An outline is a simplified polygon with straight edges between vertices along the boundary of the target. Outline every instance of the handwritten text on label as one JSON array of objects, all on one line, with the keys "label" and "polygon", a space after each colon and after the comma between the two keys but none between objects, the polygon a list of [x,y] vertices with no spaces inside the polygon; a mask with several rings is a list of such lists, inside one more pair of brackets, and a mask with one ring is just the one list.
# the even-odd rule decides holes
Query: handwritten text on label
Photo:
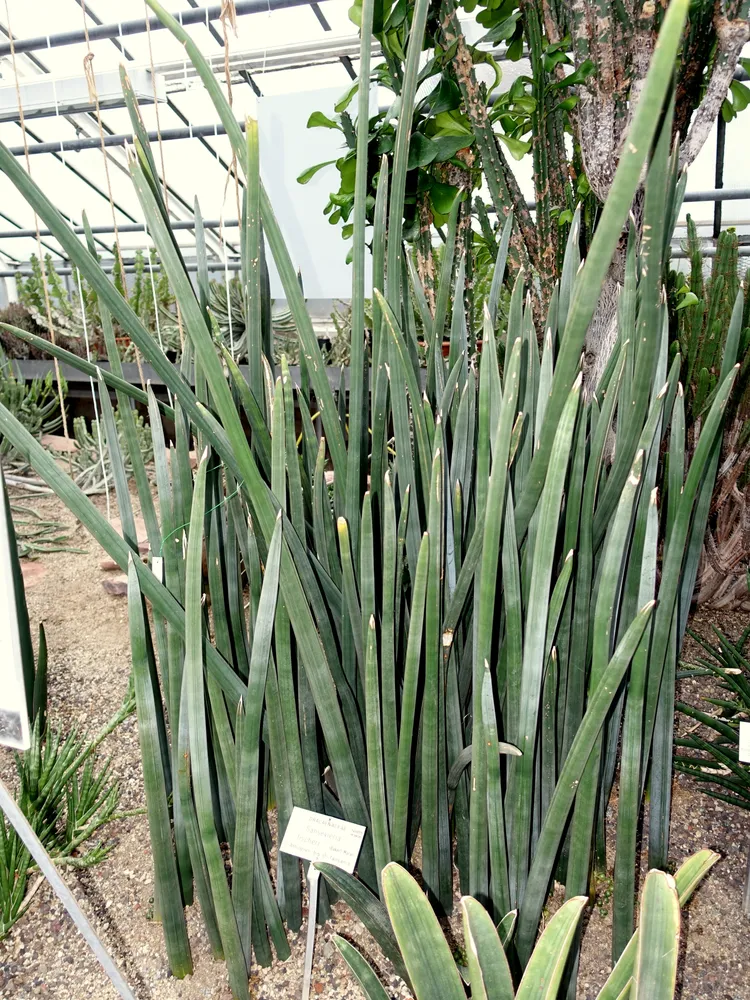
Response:
[{"label": "handwritten text on label", "polygon": [[366,828],[337,818],[295,807],[293,811],[280,847],[282,852],[313,862],[330,863],[350,873],[354,871]]}]

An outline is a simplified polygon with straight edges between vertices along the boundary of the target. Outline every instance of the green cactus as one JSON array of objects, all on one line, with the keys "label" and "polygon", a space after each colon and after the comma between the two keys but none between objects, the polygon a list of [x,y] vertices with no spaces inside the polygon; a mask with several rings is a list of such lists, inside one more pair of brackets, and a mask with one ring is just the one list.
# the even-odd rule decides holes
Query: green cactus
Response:
[{"label": "green cactus", "polygon": [[[65,396],[67,389],[64,379],[59,390],[54,380],[53,372],[49,372],[43,379],[35,377],[29,384],[17,376],[11,363],[0,348],[0,401],[33,436],[39,439],[44,434],[54,433],[61,425],[60,398]],[[0,436],[0,457],[12,461],[17,457],[17,453],[6,437]]]}]

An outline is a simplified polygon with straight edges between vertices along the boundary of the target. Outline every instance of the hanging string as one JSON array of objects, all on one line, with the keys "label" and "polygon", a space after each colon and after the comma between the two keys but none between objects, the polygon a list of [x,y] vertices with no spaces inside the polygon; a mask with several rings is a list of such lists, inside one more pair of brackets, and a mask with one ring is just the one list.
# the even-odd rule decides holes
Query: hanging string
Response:
[{"label": "hanging string", "polygon": [[[150,12],[144,0],[144,8],[152,85],[154,89],[154,105],[158,146],[160,159],[161,179],[166,210],[169,215],[169,192],[167,183],[163,141],[160,124],[160,113],[158,97],[156,90],[156,76],[150,25]],[[176,302],[176,311],[181,350],[184,351],[184,333],[180,305]],[[159,330],[158,312],[155,299],[155,310],[157,314],[157,330],[161,344],[161,337]],[[154,281],[152,272],[151,276],[152,286]],[[154,296],[157,296],[154,287]]]},{"label": "hanging string", "polygon": [[222,0],[222,6],[220,14],[224,45],[224,65],[228,98],[229,103],[231,108],[233,102],[233,98],[231,80],[229,51],[228,27],[230,24],[237,38],[237,29],[236,12],[234,0]]},{"label": "hanging string", "polygon": [[224,207],[222,207],[222,211],[219,222],[219,233],[221,250],[224,264],[225,283],[227,302],[227,311],[229,328],[230,350],[233,359],[237,360],[235,356],[233,329],[231,290],[228,265],[228,257],[226,251],[226,246],[223,235],[223,224]]},{"label": "hanging string", "polygon": [[[59,124],[60,116],[59,103],[58,99],[56,79],[53,74],[51,80],[53,92],[53,98],[55,109],[55,119]],[[60,158],[64,167],[67,167],[65,155],[65,150],[64,141],[61,134],[60,143]],[[48,51],[51,51],[51,38],[49,34],[47,34],[47,45]]]},{"label": "hanging string", "polygon": [[[230,24],[237,39],[237,15],[234,0],[223,0],[220,18],[222,25],[224,48],[224,66],[229,106],[233,108],[233,93],[231,79],[229,35],[228,34],[228,24]],[[236,153],[233,148],[231,169],[234,176],[237,217],[241,224],[242,215],[240,201],[238,167]]]},{"label": "hanging string", "polygon": [[[230,24],[237,38],[237,15],[234,0],[222,0],[222,6],[220,17],[222,28],[224,48],[224,66],[228,100],[230,107],[233,107],[233,94],[231,78],[229,30]],[[225,280],[230,342],[230,351],[234,359],[235,353],[233,331],[231,288],[228,265],[227,244],[223,234],[223,219],[226,200],[226,186],[225,188],[225,199],[220,220],[220,237],[224,262]],[[238,164],[236,152],[232,146],[232,158],[230,166],[230,176],[234,176],[235,199],[238,224],[242,227],[242,218]]]},{"label": "hanging string", "polygon": [[[5,8],[7,28],[9,40],[19,116],[19,122],[22,133],[24,153],[27,172],[31,178],[31,167],[28,142],[15,51],[15,41],[12,29],[8,4],[8,0],[5,0]],[[47,282],[47,269],[41,241],[39,220],[35,210],[34,216],[37,250],[41,270],[47,320],[52,346],[56,345],[55,331],[52,316],[51,304]],[[58,359],[54,358],[54,366],[64,437],[69,439],[69,432],[62,387],[63,383]]]},{"label": "hanging string", "polygon": [[157,138],[160,159],[161,177],[163,187],[165,203],[168,213],[169,211],[169,193],[166,180],[166,174],[164,152],[162,136],[160,124],[160,113],[158,97],[156,90],[156,76],[152,44],[149,10],[144,0],[144,9],[146,25],[146,30],[152,86],[154,89],[154,104]]},{"label": "hanging string", "polygon": [[[94,410],[98,444],[101,465],[106,499],[106,507],[107,521],[111,520],[110,494],[101,429],[101,424],[98,406],[97,394],[95,390],[93,376],[89,376],[93,406]],[[76,274],[82,318],[87,360],[91,363],[91,356],[85,305],[80,271],[76,268]]]},{"label": "hanging string", "polygon": [[[127,301],[128,293],[124,262],[121,247],[111,183],[108,158],[105,141],[98,90],[92,64],[94,57],[90,44],[87,19],[86,0],[81,0],[85,41],[87,49],[87,54],[84,58],[84,68],[92,100],[94,104],[104,165],[108,197],[109,201],[121,278],[123,296]],[[136,361],[142,389],[146,391],[145,380],[140,352],[134,344]]]},{"label": "hanging string", "polygon": [[[264,45],[263,63],[262,70],[262,75],[264,75],[266,71],[267,53],[267,49],[268,47],[267,43],[268,33],[266,33],[266,39]],[[271,5],[270,0],[267,0],[268,7],[267,16],[267,23],[270,23],[270,19],[272,15]]]},{"label": "hanging string", "polygon": [[[153,261],[150,251],[148,254],[150,279],[152,291],[154,307],[155,322],[157,334],[157,338],[162,352],[164,352],[164,346],[161,332],[159,314],[159,307],[154,276]],[[171,391],[168,386],[167,389],[170,406],[173,406],[173,400]]]}]

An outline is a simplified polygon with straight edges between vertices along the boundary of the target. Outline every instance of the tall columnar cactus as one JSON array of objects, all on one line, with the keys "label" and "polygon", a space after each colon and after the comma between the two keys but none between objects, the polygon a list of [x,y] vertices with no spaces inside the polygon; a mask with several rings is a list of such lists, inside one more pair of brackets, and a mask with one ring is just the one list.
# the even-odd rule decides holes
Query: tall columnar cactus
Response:
[{"label": "tall columnar cactus", "polygon": [[684,359],[682,376],[686,389],[686,419],[689,449],[700,429],[718,381],[732,312],[739,295],[742,302],[741,329],[738,357],[742,364],[728,406],[719,462],[720,471],[711,498],[710,513],[696,591],[696,602],[710,607],[749,606],[745,576],[750,554],[750,545],[745,528],[750,492],[748,465],[750,458],[750,283],[747,275],[740,280],[737,234],[731,228],[720,235],[708,278],[703,274],[706,265],[694,221],[688,216],[688,248],[690,263],[688,282],[691,304],[679,307],[677,337],[674,346]]}]

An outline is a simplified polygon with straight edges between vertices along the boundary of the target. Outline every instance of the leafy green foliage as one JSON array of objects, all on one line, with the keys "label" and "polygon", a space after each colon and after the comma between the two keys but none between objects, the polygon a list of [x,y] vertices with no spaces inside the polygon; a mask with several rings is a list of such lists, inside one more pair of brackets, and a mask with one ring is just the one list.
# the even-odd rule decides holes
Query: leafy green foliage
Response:
[{"label": "leafy green foliage", "polygon": [[[404,225],[404,238],[415,242],[424,220],[421,215],[426,209],[437,227],[447,224],[452,202],[462,188],[470,192],[481,183],[481,174],[476,168],[476,146],[471,122],[465,111],[454,65],[456,46],[442,51],[439,46],[419,75],[420,92],[425,92],[413,110],[407,174]],[[409,6],[403,2],[384,4],[375,18],[375,36],[380,43],[385,60],[372,71],[371,82],[389,90],[394,96],[392,107],[371,117],[368,123],[368,217],[371,221],[383,155],[391,167],[397,123],[401,114],[400,95],[404,69],[405,45],[409,31]],[[507,91],[500,92],[501,68],[487,51],[471,44],[466,51],[475,66],[488,65],[495,79],[482,86],[482,100],[488,103],[489,119],[497,131],[497,136],[514,159],[521,159],[531,150],[531,142],[526,139],[532,127],[532,116],[537,107],[532,78],[523,75],[516,77]],[[354,204],[355,128],[349,108],[358,86],[356,81],[335,105],[333,116],[318,110],[309,117],[308,128],[320,127],[341,132],[344,151],[339,158],[309,167],[297,180],[306,184],[318,171],[334,164],[340,176],[338,191],[332,193],[325,210],[331,224],[343,223],[342,234],[346,240],[353,234],[349,219]],[[482,42],[509,41],[508,58],[520,58],[524,29],[521,11],[515,0],[508,0],[501,4],[490,4],[477,16],[480,23],[490,28]],[[559,93],[583,82],[594,66],[588,63],[573,74],[550,85],[562,110],[571,111],[578,98]],[[545,47],[543,57],[548,73],[558,65],[570,64],[569,39]],[[359,24],[361,2],[350,9],[351,20]],[[431,22],[427,27],[430,38],[438,34]]]},{"label": "leafy green foliage", "polygon": [[[89,738],[75,730],[63,736],[62,730],[45,729],[40,715],[34,725],[30,750],[16,754],[19,785],[16,797],[18,804],[44,846],[56,863],[81,868],[91,867],[106,858],[112,845],[94,837],[114,820],[132,814],[119,811],[120,792],[117,781],[112,778],[110,761],[98,765],[96,758],[96,749],[135,709],[132,684],[121,707],[97,736]],[[0,823],[0,939],[4,938],[28,907],[31,891],[29,880],[36,871],[26,849],[15,831],[2,816]]]},{"label": "leafy green foliage", "polygon": [[[43,378],[34,378],[29,384],[17,376],[12,363],[0,349],[0,402],[34,437],[39,438],[45,434],[53,433],[62,425],[62,416],[60,410],[60,396],[64,396],[67,390],[64,380],[59,391],[51,371]],[[0,456],[12,462],[16,456],[14,450],[8,441],[0,435]]]},{"label": "leafy green foliage", "polygon": [[692,638],[702,647],[704,653],[694,665],[686,666],[682,676],[713,676],[718,682],[721,697],[705,697],[706,710],[683,703],[677,703],[678,710],[696,723],[688,734],[676,740],[675,769],[693,777],[702,791],[720,800],[750,809],[750,765],[739,761],[739,723],[750,718],[750,660],[746,655],[750,629],[745,629],[737,641],[733,642],[718,629],[714,627],[715,641],[711,642],[691,631]]},{"label": "leafy green foliage", "polygon": [[[64,735],[62,729],[54,729],[48,724],[47,707],[48,654],[44,628],[40,626],[36,657],[33,651],[24,591],[12,525],[9,520],[10,547],[22,662],[27,696],[27,709],[31,726],[30,749],[15,754],[18,780],[15,798],[20,809],[45,848],[57,864],[83,868],[92,866],[107,856],[110,846],[94,836],[116,818],[135,813],[119,813],[119,789],[117,781],[112,778],[110,761],[99,764],[96,751],[106,739],[135,709],[133,686],[130,681],[122,706],[92,738],[75,729]],[[3,814],[0,818],[0,940],[6,936],[28,907],[41,879],[21,838]]]},{"label": "leafy green foliage", "polygon": [[[463,303],[468,265],[457,201],[452,206],[432,310],[400,240],[410,172],[413,153],[409,132],[430,4],[417,0],[411,27],[394,6],[382,21],[391,46],[406,41],[403,93],[407,107],[393,134],[394,164],[379,160],[373,235],[374,290],[370,344],[365,329],[364,270],[369,172],[352,169],[353,280],[350,383],[330,382],[300,284],[260,178],[254,123],[244,136],[196,42],[155,0],[147,1],[187,50],[225,126],[246,182],[247,227],[243,253],[248,342],[260,358],[248,384],[215,334],[207,271],[198,273],[197,292],[175,249],[148,145],[137,144],[131,177],[181,312],[195,392],[33,181],[0,145],[0,164],[96,290],[102,315],[126,331],[174,395],[175,440],[168,450],[152,393],[149,398],[158,513],[132,431],[120,442],[103,376],[98,382],[123,533],[119,536],[84,495],[1,407],[0,427],[130,576],[132,600],[151,602],[152,623],[138,614],[138,641],[150,679],[148,763],[157,778],[158,893],[170,894],[175,865],[184,904],[198,897],[213,951],[226,957],[233,993],[246,997],[248,962],[288,953],[283,923],[296,932],[303,921],[298,862],[276,852],[266,815],[274,805],[280,837],[296,804],[363,824],[367,830],[356,878],[333,886],[364,902],[371,924],[382,928],[390,857],[408,865],[420,851],[423,884],[422,915],[452,910],[454,863],[462,884],[497,921],[519,908],[512,946],[520,967],[530,966],[548,888],[558,867],[572,896],[586,892],[595,843],[607,834],[606,806],[618,761],[623,706],[636,720],[625,739],[635,769],[630,817],[640,816],[646,770],[654,775],[652,827],[668,831],[669,804],[657,779],[671,774],[671,738],[657,709],[673,685],[676,627],[689,601],[705,516],[698,505],[733,382],[731,338],[691,462],[674,462],[668,483],[657,479],[662,448],[685,452],[676,424],[678,365],[667,368],[666,309],[659,286],[668,222],[677,210],[678,173],[663,112],[688,5],[674,0],[589,254],[581,268],[577,216],[538,344],[528,271],[514,276],[500,343],[500,305],[515,219],[505,222],[498,244],[483,228],[482,241],[492,275],[483,318],[481,355],[475,353]],[[630,246],[616,351],[597,398],[582,392],[581,357],[584,337],[645,165],[648,169],[644,215],[653,228],[651,247]],[[273,255],[302,350],[299,385],[284,358],[275,374],[260,299],[264,243]],[[125,453],[132,466],[152,552],[164,560],[148,568],[137,556]],[[184,923],[173,914],[164,931],[184,970]],[[614,898],[634,899],[632,884],[616,879]],[[363,25],[385,13],[366,0],[361,11]],[[202,458],[194,478],[188,456],[193,441]],[[569,919],[560,938],[573,941],[576,920]],[[607,464],[609,435],[616,439],[614,462]],[[564,844],[571,817],[578,835]]]}]

